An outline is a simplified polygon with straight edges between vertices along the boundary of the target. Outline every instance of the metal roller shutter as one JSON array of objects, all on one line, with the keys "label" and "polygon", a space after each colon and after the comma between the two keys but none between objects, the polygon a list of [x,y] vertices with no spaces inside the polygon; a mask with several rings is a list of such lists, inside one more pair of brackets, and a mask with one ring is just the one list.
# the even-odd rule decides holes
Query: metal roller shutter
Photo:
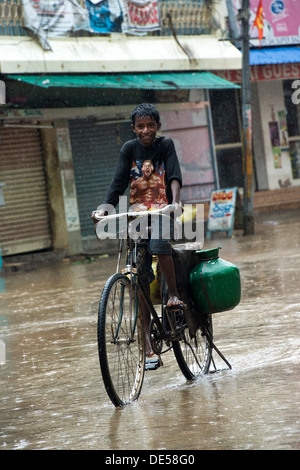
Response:
[{"label": "metal roller shutter", "polygon": [[102,202],[108,187],[112,179],[119,156],[120,149],[124,142],[134,137],[128,121],[113,123],[96,123],[95,120],[74,120],[69,122],[73,161],[78,205],[82,238],[95,236],[90,216],[91,212]]},{"label": "metal roller shutter", "polygon": [[2,184],[3,197],[0,207],[0,246],[2,250],[2,255],[8,255],[33,251],[49,248],[52,244],[50,232],[47,191],[44,171],[42,147],[39,131],[34,128],[0,128],[0,184]]}]

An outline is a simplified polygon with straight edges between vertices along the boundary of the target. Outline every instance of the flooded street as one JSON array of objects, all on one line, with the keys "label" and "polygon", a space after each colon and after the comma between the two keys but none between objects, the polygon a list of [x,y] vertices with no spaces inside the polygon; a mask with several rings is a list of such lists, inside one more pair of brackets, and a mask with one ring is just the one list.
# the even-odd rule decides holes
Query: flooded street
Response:
[{"label": "flooded street", "polygon": [[230,239],[223,238],[207,241],[204,248],[222,245],[221,257],[239,266],[242,280],[242,301],[234,310],[213,315],[215,343],[232,365],[231,371],[214,352],[215,363],[220,370],[189,384],[180,371],[171,351],[164,356],[164,366],[155,371],[147,372],[139,401],[121,409],[114,408],[105,392],[100,372],[96,339],[98,302],[104,282],[115,270],[117,260],[113,257],[100,257],[91,262],[54,261],[43,264],[32,270],[0,274],[0,340],[2,349],[6,349],[5,362],[0,367],[0,449],[73,449],[138,450],[251,449],[278,449],[293,450],[300,449],[300,329],[299,325],[300,309],[299,277],[300,256],[300,210],[257,216],[255,234],[250,236],[237,235]]}]

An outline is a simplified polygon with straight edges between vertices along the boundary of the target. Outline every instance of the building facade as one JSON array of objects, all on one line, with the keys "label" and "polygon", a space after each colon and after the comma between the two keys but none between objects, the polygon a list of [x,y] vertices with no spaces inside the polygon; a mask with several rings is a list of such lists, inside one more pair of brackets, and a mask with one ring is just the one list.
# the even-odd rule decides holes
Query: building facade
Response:
[{"label": "building facade", "polygon": [[[3,256],[40,250],[61,250],[70,253],[90,253],[98,250],[90,215],[102,200],[112,177],[122,143],[133,137],[129,121],[131,111],[136,104],[147,101],[157,104],[162,120],[162,133],[174,139],[183,172],[182,202],[208,202],[213,188],[243,187],[243,163],[241,107],[241,52],[238,41],[231,37],[226,29],[227,6],[238,2],[225,1],[218,6],[218,15],[210,18],[204,15],[203,1],[162,1],[158,3],[160,17],[159,28],[139,35],[121,31],[99,31],[103,26],[93,24],[94,30],[62,35],[40,34],[42,27],[34,33],[22,8],[22,0],[4,0],[0,5],[0,79],[5,88],[6,99],[0,103],[0,244]],[[254,173],[255,184],[254,203],[261,193],[264,202],[276,196],[277,200],[289,197],[292,205],[300,205],[300,130],[299,125],[300,77],[300,60],[295,34],[290,44],[267,44],[250,50]],[[78,2],[83,21],[87,15],[86,1]],[[255,7],[251,13],[250,24],[255,15]]]},{"label": "building facade", "polygon": [[[6,84],[6,102],[0,108],[0,180],[2,197],[0,208],[0,244],[3,256],[45,249],[62,250],[72,253],[90,252],[96,249],[93,227],[90,217],[91,212],[102,200],[106,189],[112,177],[122,143],[132,137],[129,119],[132,108],[138,103],[148,101],[157,104],[162,118],[162,133],[174,138],[184,175],[183,200],[187,202],[208,200],[211,190],[218,186],[218,172],[216,164],[209,97],[209,90],[223,90],[239,87],[217,76],[212,72],[217,69],[239,69],[241,65],[241,52],[228,41],[220,41],[213,32],[207,22],[203,22],[202,2],[174,2],[161,4],[161,27],[159,31],[141,36],[117,32],[102,34],[80,32],[76,37],[43,35],[40,27],[38,38],[33,38],[25,27],[24,14],[15,11],[15,2],[5,0],[6,11],[11,17],[2,21],[0,41],[1,52],[0,63],[1,80]],[[180,21],[165,22],[171,7],[181,14]],[[191,11],[192,7],[195,21],[191,24]],[[184,17],[189,29],[182,26]]]},{"label": "building facade", "polygon": [[[250,49],[252,126],[255,191],[264,193],[273,191],[274,198],[284,200],[288,193],[294,205],[299,207],[300,201],[299,156],[299,116],[300,58],[299,48],[300,40],[300,3],[292,0],[277,1],[273,0],[249,0],[249,21]],[[226,104],[218,99],[212,107],[212,112],[216,117],[214,124],[218,134],[216,138],[217,161],[220,168],[224,166],[222,183],[231,180],[229,161],[240,169],[242,165],[242,135],[238,130],[241,126],[241,104],[238,92],[227,92],[228,98]],[[241,49],[241,30],[238,17],[242,4],[241,0],[226,0],[227,12],[228,36],[237,47]],[[242,70],[221,70],[215,74],[235,83],[242,84]],[[261,4],[262,40],[258,39],[258,29],[254,24]],[[222,131],[222,123],[226,112],[232,117],[230,128]]]}]

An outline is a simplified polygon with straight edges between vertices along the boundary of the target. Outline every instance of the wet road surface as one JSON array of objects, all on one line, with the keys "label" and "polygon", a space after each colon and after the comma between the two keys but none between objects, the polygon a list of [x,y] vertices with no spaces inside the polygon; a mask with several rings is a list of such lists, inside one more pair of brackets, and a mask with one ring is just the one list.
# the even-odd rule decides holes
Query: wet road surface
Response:
[{"label": "wet road surface", "polygon": [[250,236],[236,234],[234,238],[209,240],[204,248],[221,245],[220,257],[239,265],[242,281],[242,301],[234,310],[217,314],[213,318],[215,343],[233,366],[231,371],[214,353],[218,371],[189,384],[182,376],[171,351],[164,356],[164,366],[153,372],[147,372],[140,401],[121,409],[115,409],[106,395],[99,370],[96,336],[98,303],[102,287],[108,276],[115,271],[116,261],[114,257],[101,257],[90,263],[67,261],[48,262],[31,271],[0,274],[0,339],[2,363],[0,367],[0,449],[75,449],[138,450],[251,449],[300,449],[299,332],[300,302],[299,286],[300,244],[300,211],[290,211],[285,213],[257,216],[255,234]]}]

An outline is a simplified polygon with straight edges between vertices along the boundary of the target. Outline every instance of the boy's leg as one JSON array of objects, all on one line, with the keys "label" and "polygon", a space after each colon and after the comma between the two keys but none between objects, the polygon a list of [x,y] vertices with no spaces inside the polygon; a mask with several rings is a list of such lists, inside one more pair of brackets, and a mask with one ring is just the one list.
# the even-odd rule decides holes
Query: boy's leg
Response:
[{"label": "boy's leg", "polygon": [[[152,268],[152,257],[148,249],[148,242],[144,242],[138,245],[137,261],[138,273],[140,282],[142,282],[150,297],[150,284],[155,278]],[[149,337],[149,332],[150,320],[151,318],[149,309],[146,303],[142,294],[138,289],[139,302],[143,317],[145,338],[146,356],[149,357],[153,356],[153,353]]]},{"label": "boy's leg", "polygon": [[151,228],[152,228],[150,244],[149,245],[149,249],[151,253],[157,255],[161,270],[168,286],[168,292],[169,298],[167,304],[169,306],[174,306],[179,305],[183,306],[183,302],[179,299],[179,295],[178,291],[174,266],[172,255],[172,248],[169,242],[169,240],[174,228],[173,226],[174,222],[172,219],[160,216],[151,218]]},{"label": "boy's leg", "polygon": [[157,254],[161,270],[163,272],[165,280],[168,286],[168,292],[169,298],[167,304],[169,306],[183,305],[183,302],[179,298],[179,294],[177,288],[176,278],[173,260],[172,256],[168,254]]},{"label": "boy's leg", "polygon": [[[150,312],[142,294],[139,289],[138,294],[139,298],[139,302],[141,309],[143,317],[144,324],[145,344],[146,353],[146,357],[152,357],[154,353],[153,353],[150,341],[149,333],[150,319],[151,319]],[[150,286],[147,286],[148,294],[150,297]]]}]

